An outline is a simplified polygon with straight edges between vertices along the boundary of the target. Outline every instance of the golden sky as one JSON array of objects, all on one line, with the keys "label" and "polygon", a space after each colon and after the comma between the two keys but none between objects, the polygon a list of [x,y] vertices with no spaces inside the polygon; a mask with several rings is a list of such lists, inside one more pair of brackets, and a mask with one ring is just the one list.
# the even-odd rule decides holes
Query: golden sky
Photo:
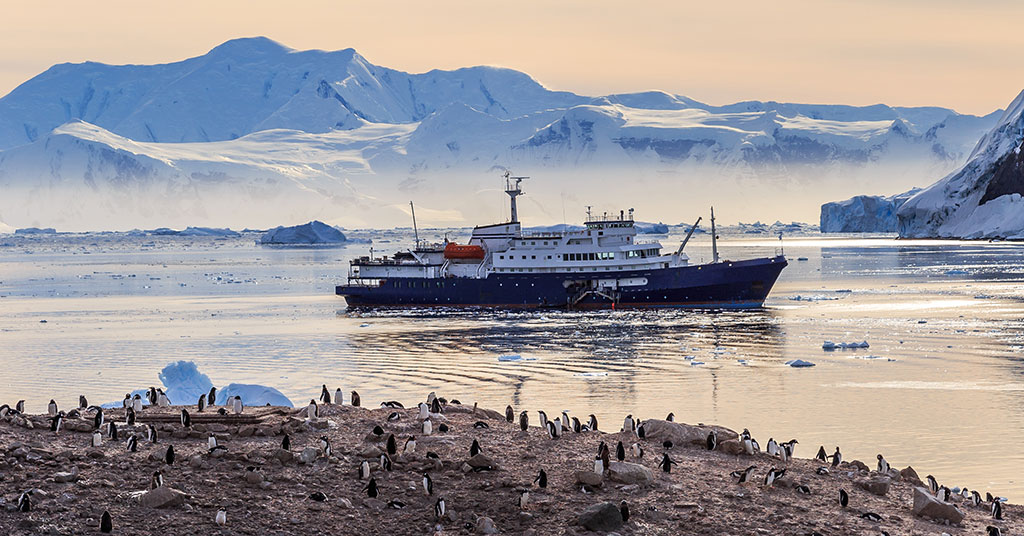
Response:
[{"label": "golden sky", "polygon": [[1017,0],[911,0],[631,1],[401,1],[199,1],[147,2],[121,0],[94,2],[18,2],[4,7],[0,28],[0,96],[55,63],[92,60],[107,63],[163,63],[198,55],[231,38],[263,35],[296,49],[355,49],[375,64],[412,72],[486,64],[524,70],[549,88],[591,95],[658,89],[718,105],[752,99],[797,102],[946,106],[967,113],[983,114],[1005,106],[1024,86],[1024,71],[1017,62],[1024,45],[1024,2]]}]

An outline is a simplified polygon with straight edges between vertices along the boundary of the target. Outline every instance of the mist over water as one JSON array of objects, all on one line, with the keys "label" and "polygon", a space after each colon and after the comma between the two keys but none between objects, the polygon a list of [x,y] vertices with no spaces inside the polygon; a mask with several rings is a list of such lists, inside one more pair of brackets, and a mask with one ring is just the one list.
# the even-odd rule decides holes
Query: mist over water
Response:
[{"label": "mist over water", "polygon": [[[348,259],[367,253],[368,244],[317,250],[264,249],[252,244],[253,234],[237,239],[62,235],[0,239],[0,403],[26,399],[29,411],[43,411],[50,397],[69,407],[84,393],[93,402],[117,401],[130,389],[158,384],[157,372],[171,360],[193,360],[219,387],[233,381],[274,386],[298,403],[317,395],[321,384],[359,391],[367,407],[389,398],[412,404],[430,391],[487,407],[570,412],[581,417],[595,412],[604,430],[618,430],[626,413],[642,418],[663,418],[671,410],[679,421],[717,423],[736,429],[749,428],[759,441],[799,439],[798,456],[810,457],[819,445],[842,448],[845,458],[870,462],[881,452],[896,467],[910,466],[951,486],[968,486],[1021,500],[1024,484],[1015,469],[1024,462],[1024,452],[1008,447],[1024,440],[1024,247],[1015,244],[941,241],[900,241],[882,238],[787,238],[783,245],[790,261],[764,309],[749,311],[632,310],[586,312],[422,309],[348,310],[332,288],[346,277]],[[771,255],[780,245],[777,239],[728,235],[720,244],[725,259]],[[407,235],[378,236],[373,248],[380,254],[409,245]],[[694,262],[711,258],[708,239],[700,234],[686,248]],[[869,342],[869,349],[823,351],[823,341]],[[783,365],[792,358],[812,361],[816,367],[799,369]],[[666,249],[676,246],[680,236],[661,238]],[[430,240],[441,232],[424,231]]]}]

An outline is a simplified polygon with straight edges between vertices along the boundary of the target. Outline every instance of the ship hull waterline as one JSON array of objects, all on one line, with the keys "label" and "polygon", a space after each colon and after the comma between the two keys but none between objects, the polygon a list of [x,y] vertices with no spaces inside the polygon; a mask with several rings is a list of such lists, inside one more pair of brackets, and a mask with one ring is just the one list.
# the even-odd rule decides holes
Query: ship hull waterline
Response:
[{"label": "ship hull waterline", "polygon": [[[344,297],[350,308],[377,307],[437,307],[560,308],[587,309],[650,308],[761,308],[787,261],[782,255],[774,257],[667,268],[626,271],[603,271],[574,273],[493,273],[485,278],[390,278],[375,286],[359,285],[338,285],[335,290],[336,294]],[[599,281],[643,281],[643,284],[600,288]],[[601,292],[583,292],[589,288]]]}]

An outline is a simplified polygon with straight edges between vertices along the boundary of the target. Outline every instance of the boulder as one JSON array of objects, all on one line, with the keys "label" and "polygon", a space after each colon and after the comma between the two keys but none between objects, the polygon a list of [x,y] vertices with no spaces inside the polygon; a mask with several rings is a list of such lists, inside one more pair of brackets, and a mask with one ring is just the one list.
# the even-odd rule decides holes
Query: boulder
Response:
[{"label": "boulder", "polygon": [[730,455],[740,455],[745,453],[745,449],[742,443],[737,440],[726,440],[718,443],[717,450]]},{"label": "boulder", "polygon": [[496,528],[492,519],[488,517],[481,517],[476,519],[476,534],[498,534],[499,532],[497,528]]},{"label": "boulder", "polygon": [[497,467],[493,460],[489,457],[481,453],[480,452],[465,462],[471,467],[474,468],[483,468],[494,469]]},{"label": "boulder", "polygon": [[942,502],[930,494],[929,491],[922,487],[914,487],[914,502],[912,511],[915,515],[929,518],[948,521],[953,524],[959,524],[965,517],[964,513],[953,505]]},{"label": "boulder", "polygon": [[628,484],[648,484],[654,480],[653,473],[647,468],[637,463],[612,461],[610,462],[608,471],[610,480],[621,483]]},{"label": "boulder", "polygon": [[910,466],[900,470],[899,474],[901,479],[910,483],[916,486],[924,486],[924,484],[921,480],[917,472]]},{"label": "boulder", "polygon": [[319,448],[313,447],[306,447],[302,452],[300,456],[300,462],[304,464],[310,464],[314,462],[319,456],[321,452]]},{"label": "boulder", "polygon": [[738,434],[730,429],[718,426],[711,426],[693,425],[654,419],[643,421],[646,439],[661,442],[665,440],[670,440],[676,445],[695,444],[702,445],[706,444],[708,434],[713,430],[716,432],[720,443],[726,441],[738,438]]},{"label": "boulder", "polygon": [[619,529],[623,524],[623,520],[618,506],[610,502],[604,502],[586,508],[578,517],[578,524],[583,527],[591,531],[607,532]]},{"label": "boulder", "polygon": [[850,467],[847,468],[850,469],[862,472],[869,472],[870,470],[868,466],[865,463],[858,460],[853,460],[845,464]]},{"label": "boulder", "polygon": [[368,445],[359,450],[356,454],[359,458],[375,459],[380,457],[383,452],[380,448],[372,445]]},{"label": "boulder", "polygon": [[603,482],[603,476],[600,474],[593,471],[576,471],[574,475],[575,479],[577,485],[587,485],[593,487],[600,487]]},{"label": "boulder", "polygon": [[73,467],[70,472],[59,472],[54,475],[54,481],[57,483],[69,483],[74,482],[78,480],[79,473],[77,467]]},{"label": "boulder", "polygon": [[294,454],[290,451],[282,448],[278,448],[274,453],[274,457],[278,460],[283,464],[291,463],[294,459]]},{"label": "boulder", "polygon": [[245,471],[245,479],[246,483],[253,486],[257,486],[264,482],[264,478],[262,472],[258,471]]},{"label": "boulder", "polygon": [[862,478],[855,480],[855,484],[859,487],[876,495],[884,496],[888,493],[892,480],[887,476],[873,476],[869,478]]},{"label": "boulder", "polygon": [[161,487],[147,491],[139,496],[139,502],[142,507],[151,508],[161,508],[179,506],[183,505],[187,496],[184,492],[164,486]]},{"label": "boulder", "polygon": [[252,425],[248,425],[244,426],[241,426],[238,431],[238,436],[243,437],[250,437],[254,435],[256,431],[256,427]]}]

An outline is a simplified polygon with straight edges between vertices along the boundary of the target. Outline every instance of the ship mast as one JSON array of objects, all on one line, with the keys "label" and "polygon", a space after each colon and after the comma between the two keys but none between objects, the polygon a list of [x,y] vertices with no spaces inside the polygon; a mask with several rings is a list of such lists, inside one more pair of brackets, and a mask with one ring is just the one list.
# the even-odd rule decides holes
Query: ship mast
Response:
[{"label": "ship mast", "polygon": [[[509,195],[511,199],[511,223],[518,223],[518,219],[516,197],[525,193],[521,190],[520,185],[521,181],[530,178],[525,176],[520,176],[516,177],[510,176],[510,172],[506,170],[504,177],[506,180],[506,188],[505,193]],[[514,188],[512,182],[512,181],[514,181]]]},{"label": "ship mast", "polygon": [[714,215],[713,206],[711,208],[711,227],[712,239],[713,259],[713,263],[719,263],[719,257],[717,245],[717,236],[715,224],[715,219]]},{"label": "ship mast", "polygon": [[410,201],[410,204],[412,219],[414,230],[415,249],[419,250],[419,245],[418,230],[416,222],[415,214],[414,205],[412,201]]}]

